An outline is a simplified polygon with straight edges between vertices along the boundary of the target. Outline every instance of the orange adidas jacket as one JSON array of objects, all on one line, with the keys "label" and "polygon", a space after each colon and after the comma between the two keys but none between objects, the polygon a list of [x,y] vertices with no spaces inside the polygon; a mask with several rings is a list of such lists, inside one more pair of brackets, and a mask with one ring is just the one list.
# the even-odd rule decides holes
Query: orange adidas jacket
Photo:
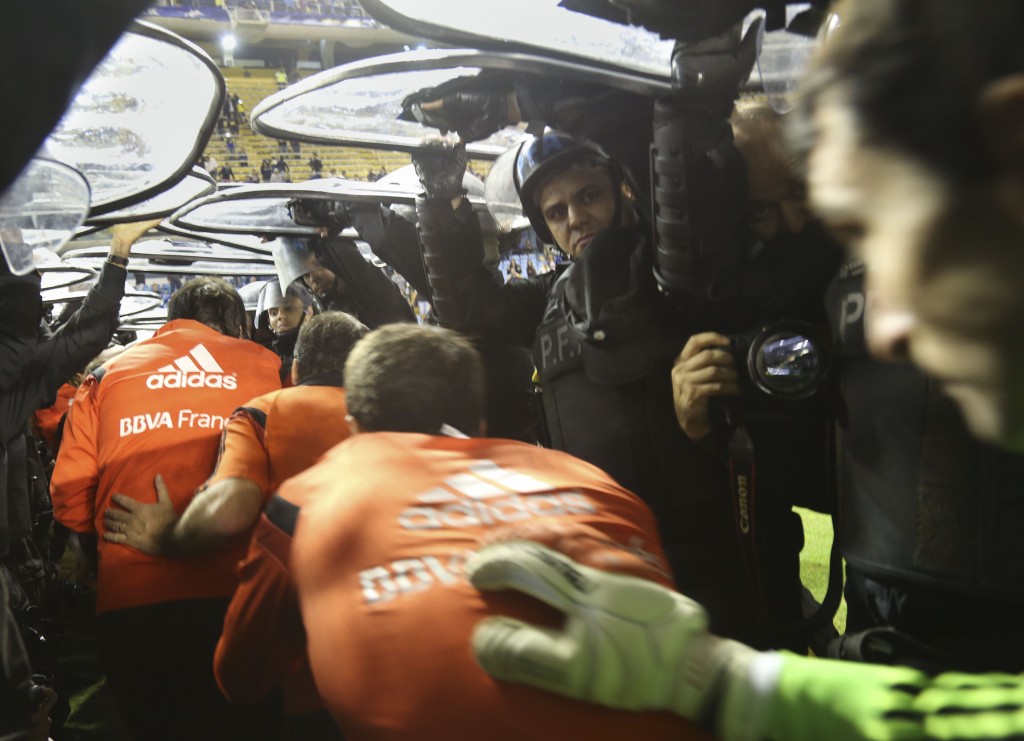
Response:
[{"label": "orange adidas jacket", "polygon": [[645,504],[593,466],[559,452],[506,440],[453,438],[403,433],[370,433],[353,436],[327,453],[316,466],[285,483],[280,496],[293,501],[305,495],[307,503],[299,513],[291,557],[316,685],[347,739],[418,738],[497,741],[587,739],[704,739],[708,735],[669,713],[630,713],[573,701],[532,688],[500,682],[485,674],[470,654],[472,627],[485,616],[500,614],[551,625],[559,621],[548,607],[524,595],[510,592],[483,594],[469,586],[461,567],[487,531],[504,525],[545,520],[586,526],[666,570],[653,516]]},{"label": "orange adidas jacket", "polygon": [[[177,511],[181,513],[213,469],[225,420],[238,405],[280,385],[277,355],[249,341],[228,337],[193,320],[172,320],[151,338],[134,345],[83,382],[72,406],[50,487],[56,519],[76,532],[103,534],[103,515],[113,493],[122,493],[143,502],[154,502],[153,476],[162,473]],[[97,612],[193,598],[230,596],[236,583],[234,565],[244,553],[244,543],[209,554],[183,559],[155,558],[99,538]]]},{"label": "orange adidas jacket", "polygon": [[346,419],[345,394],[340,376],[308,379],[296,386],[275,390],[248,401],[233,412],[226,425],[220,454],[214,471],[207,485],[229,478],[245,478],[256,484],[264,494],[264,505],[284,481],[314,464],[322,454],[349,435]]},{"label": "orange adidas jacket", "polygon": [[[257,522],[245,559],[238,565],[239,583],[225,617],[224,631],[216,650],[213,669],[222,692],[233,702],[257,702],[280,684],[288,715],[300,715],[324,708],[309,671],[299,607],[289,569],[291,529],[272,519],[279,506],[270,505]],[[344,391],[339,378],[309,378],[297,386],[275,391],[248,402],[231,416],[224,439],[223,450],[211,483],[224,478],[245,478],[259,485],[268,501],[285,480],[311,466],[323,453],[348,436]]]},{"label": "orange adidas jacket", "polygon": [[56,432],[62,418],[69,410],[73,399],[77,391],[77,387],[69,383],[65,383],[58,389],[55,403],[49,407],[37,410],[33,416],[33,426],[35,430],[45,441],[52,451],[54,449]]}]

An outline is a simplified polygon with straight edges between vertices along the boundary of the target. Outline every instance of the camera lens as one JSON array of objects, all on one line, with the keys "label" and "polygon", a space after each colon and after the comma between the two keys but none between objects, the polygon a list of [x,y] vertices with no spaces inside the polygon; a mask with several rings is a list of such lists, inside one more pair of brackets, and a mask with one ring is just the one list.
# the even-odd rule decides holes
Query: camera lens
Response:
[{"label": "camera lens", "polygon": [[751,344],[748,357],[748,368],[752,381],[763,391],[772,396],[788,399],[801,399],[812,395],[818,390],[825,376],[826,360],[823,351],[812,333],[799,326],[787,327],[768,327],[757,336]]}]

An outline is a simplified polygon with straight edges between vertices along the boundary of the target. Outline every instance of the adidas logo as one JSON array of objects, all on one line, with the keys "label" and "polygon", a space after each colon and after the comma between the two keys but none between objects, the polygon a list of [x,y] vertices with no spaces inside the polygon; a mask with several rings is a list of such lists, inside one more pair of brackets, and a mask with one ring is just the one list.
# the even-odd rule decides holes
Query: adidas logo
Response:
[{"label": "adidas logo", "polygon": [[598,509],[589,496],[579,491],[554,489],[551,484],[536,479],[523,473],[501,467],[489,460],[480,460],[469,465],[466,471],[444,479],[444,485],[416,495],[416,504],[403,510],[398,517],[399,526],[407,530],[484,527],[508,524],[538,517],[574,515],[593,515]]},{"label": "adidas logo", "polygon": [[177,359],[172,363],[159,368],[157,372],[147,377],[146,386],[150,389],[175,388],[221,388],[234,391],[237,387],[237,381],[234,375],[227,375],[209,352],[202,344],[198,344],[185,355]]}]

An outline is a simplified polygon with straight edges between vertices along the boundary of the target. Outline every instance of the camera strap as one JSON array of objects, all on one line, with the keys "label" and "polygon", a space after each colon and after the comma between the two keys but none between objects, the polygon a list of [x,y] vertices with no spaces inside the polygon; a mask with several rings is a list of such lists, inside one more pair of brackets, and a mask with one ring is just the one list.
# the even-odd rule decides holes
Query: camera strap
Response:
[{"label": "camera strap", "polygon": [[[742,424],[738,424],[728,443],[730,484],[737,538],[748,579],[750,590],[761,616],[772,624],[794,630],[810,641],[814,633],[830,625],[839,605],[842,595],[842,560],[839,554],[839,539],[834,537],[829,564],[829,577],[827,593],[814,613],[797,622],[782,621],[771,615],[765,603],[757,550],[756,514],[757,510],[757,470],[754,443]],[[835,473],[833,469],[830,473],[830,489],[835,493]],[[829,449],[832,453],[830,460],[835,460],[835,441],[830,439]],[[838,532],[837,518],[833,517],[833,532]]]},{"label": "camera strap", "polygon": [[728,445],[731,498],[733,506],[736,528],[736,533],[752,593],[760,609],[764,610],[756,550],[756,519],[757,471],[754,444],[743,425],[738,425],[732,434]]}]

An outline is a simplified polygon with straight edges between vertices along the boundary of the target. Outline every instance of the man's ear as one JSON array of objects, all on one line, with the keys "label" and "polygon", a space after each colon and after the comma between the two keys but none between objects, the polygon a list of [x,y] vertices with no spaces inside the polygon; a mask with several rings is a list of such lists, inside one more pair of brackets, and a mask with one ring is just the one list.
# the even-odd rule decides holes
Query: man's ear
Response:
[{"label": "man's ear", "polygon": [[351,415],[346,415],[345,420],[348,426],[351,435],[359,435],[362,431],[361,427],[357,420]]},{"label": "man's ear", "polygon": [[1003,77],[988,84],[980,92],[977,102],[977,114],[981,132],[997,170],[1003,174],[1024,179],[1024,72]]}]

